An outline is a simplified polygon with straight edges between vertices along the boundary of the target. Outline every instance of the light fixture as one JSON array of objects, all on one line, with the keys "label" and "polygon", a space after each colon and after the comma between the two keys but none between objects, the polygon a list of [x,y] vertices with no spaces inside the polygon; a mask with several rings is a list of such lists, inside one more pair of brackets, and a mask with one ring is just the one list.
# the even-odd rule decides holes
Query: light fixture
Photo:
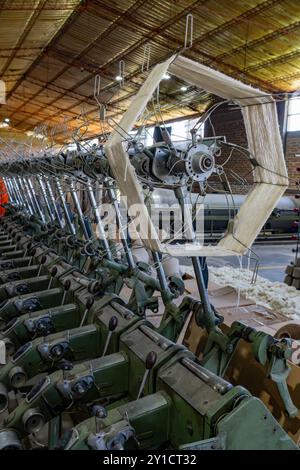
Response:
[{"label": "light fixture", "polygon": [[181,86],[180,89],[182,92],[186,92],[188,88],[185,86]]},{"label": "light fixture", "polygon": [[1,122],[0,123],[0,128],[5,128],[9,127],[9,124],[7,122],[3,121]]},{"label": "light fixture", "polygon": [[164,75],[163,73],[162,79],[167,80],[168,80],[172,77],[168,74],[166,72]]},{"label": "light fixture", "polygon": [[5,118],[4,121],[5,123],[9,124],[10,123],[10,119],[9,118]]},{"label": "light fixture", "polygon": [[121,75],[118,75],[114,78],[118,81],[122,81],[123,79]]}]

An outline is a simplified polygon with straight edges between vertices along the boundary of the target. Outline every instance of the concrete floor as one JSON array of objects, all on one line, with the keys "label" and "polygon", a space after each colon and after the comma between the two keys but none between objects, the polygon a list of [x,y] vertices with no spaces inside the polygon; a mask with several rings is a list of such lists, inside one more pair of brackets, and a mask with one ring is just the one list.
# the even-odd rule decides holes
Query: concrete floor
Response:
[{"label": "concrete floor", "polygon": [[[257,244],[253,246],[253,251],[259,257],[258,274],[272,281],[276,281],[283,282],[285,275],[285,269],[288,264],[295,259],[295,253],[293,253],[293,249],[297,245],[290,243],[284,244]],[[207,261],[209,265],[217,267],[230,266],[240,267],[240,262],[237,257],[217,258],[210,257]],[[247,267],[248,259],[244,256],[242,261],[243,265],[243,269]],[[252,258],[250,267],[253,270],[256,261]]]}]

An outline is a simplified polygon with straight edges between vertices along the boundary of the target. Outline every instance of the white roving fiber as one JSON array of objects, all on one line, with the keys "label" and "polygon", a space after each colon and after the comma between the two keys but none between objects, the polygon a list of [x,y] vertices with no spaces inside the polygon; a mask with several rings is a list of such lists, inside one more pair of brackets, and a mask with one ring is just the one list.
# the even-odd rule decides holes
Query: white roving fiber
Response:
[{"label": "white roving fiber", "polygon": [[[240,287],[240,292],[248,299],[253,300],[254,303],[265,306],[275,312],[296,320],[300,320],[300,292],[295,287],[289,286],[281,282],[272,282],[258,275],[255,284],[251,284],[253,272],[243,269],[228,267],[215,267],[209,266],[209,280],[221,286],[230,286],[238,290]],[[190,267],[186,267],[188,272],[191,271]]]}]

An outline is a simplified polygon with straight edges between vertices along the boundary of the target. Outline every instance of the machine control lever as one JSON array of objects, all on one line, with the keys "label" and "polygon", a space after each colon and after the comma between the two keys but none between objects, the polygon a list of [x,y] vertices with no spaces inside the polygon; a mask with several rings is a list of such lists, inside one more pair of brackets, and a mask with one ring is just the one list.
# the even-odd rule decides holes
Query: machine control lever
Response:
[{"label": "machine control lever", "polygon": [[94,303],[94,299],[93,297],[89,297],[86,302],[85,309],[82,319],[80,323],[80,328],[85,322],[85,320],[88,313],[92,307]]},{"label": "machine control lever", "polygon": [[289,417],[293,418],[297,416],[299,411],[292,401],[288,388],[287,383],[287,379],[290,373],[291,369],[287,362],[287,359],[291,358],[292,350],[291,338],[284,338],[280,340],[273,340],[276,341],[269,348],[269,361],[268,376],[276,383],[279,393],[284,404]]},{"label": "machine control lever", "polygon": [[148,376],[151,370],[154,366],[156,362],[157,358],[157,354],[153,351],[150,351],[147,355],[146,357],[145,364],[146,369],[144,373],[138,394],[137,399],[139,399],[142,395]]},{"label": "machine control lever", "polygon": [[96,433],[99,433],[101,429],[103,424],[103,420],[105,420],[107,416],[107,411],[105,407],[100,405],[92,405],[90,409],[91,415],[95,417],[95,425]]},{"label": "machine control lever", "polygon": [[118,323],[118,319],[116,316],[112,316],[110,319],[108,327],[109,329],[108,335],[106,341],[103,352],[102,357],[105,356],[106,352],[107,352],[111,339],[113,331],[117,328]]},{"label": "machine control lever", "polygon": [[66,296],[71,286],[71,282],[68,278],[68,281],[67,279],[63,285],[64,291],[62,299],[61,305],[64,305]]},{"label": "machine control lever", "polygon": [[58,362],[57,366],[61,371],[62,369],[63,375],[63,380],[66,380],[66,372],[72,370],[74,366],[71,361],[70,361],[66,359],[62,359]]},{"label": "machine control lever", "polygon": [[51,288],[52,284],[52,282],[54,278],[57,275],[58,269],[56,266],[52,268],[50,274],[50,278],[48,286],[48,291]]},{"label": "machine control lever", "polygon": [[47,259],[47,256],[45,255],[44,254],[41,258],[40,263],[40,265],[37,275],[38,278],[41,274],[42,266],[46,263]]},{"label": "machine control lever", "polygon": [[240,322],[234,322],[231,327],[232,335],[239,337],[252,344],[253,355],[258,362],[264,366],[267,366],[267,371],[266,375],[276,384],[278,391],[283,402],[287,413],[289,417],[293,417],[297,416],[299,411],[292,401],[287,384],[287,379],[290,373],[291,368],[289,367],[288,362],[292,354],[292,340],[289,338],[276,339],[266,333],[247,326]]}]

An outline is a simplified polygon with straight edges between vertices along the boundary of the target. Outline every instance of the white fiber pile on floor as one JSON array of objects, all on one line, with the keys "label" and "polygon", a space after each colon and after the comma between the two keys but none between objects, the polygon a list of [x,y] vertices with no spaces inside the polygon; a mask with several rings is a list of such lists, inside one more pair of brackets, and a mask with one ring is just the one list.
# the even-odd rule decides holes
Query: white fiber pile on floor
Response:
[{"label": "white fiber pile on floor", "polygon": [[294,319],[300,319],[300,292],[294,287],[292,287],[280,282],[272,282],[258,275],[255,283],[251,284],[253,273],[245,269],[229,267],[216,268],[212,267],[209,270],[211,282],[212,281],[222,286],[233,286],[237,291],[240,287],[240,292],[248,299],[252,300],[259,305],[263,305],[279,313]]},{"label": "white fiber pile on floor", "polygon": [[[296,320],[300,320],[300,292],[295,288],[280,282],[272,282],[258,275],[255,284],[251,284],[253,272],[243,269],[228,267],[223,267],[219,268],[213,267],[209,267],[209,280],[221,286],[233,286],[237,291],[240,287],[240,293],[255,303],[269,308],[275,312],[279,313]],[[191,273],[191,268],[187,267],[187,271]]]}]

